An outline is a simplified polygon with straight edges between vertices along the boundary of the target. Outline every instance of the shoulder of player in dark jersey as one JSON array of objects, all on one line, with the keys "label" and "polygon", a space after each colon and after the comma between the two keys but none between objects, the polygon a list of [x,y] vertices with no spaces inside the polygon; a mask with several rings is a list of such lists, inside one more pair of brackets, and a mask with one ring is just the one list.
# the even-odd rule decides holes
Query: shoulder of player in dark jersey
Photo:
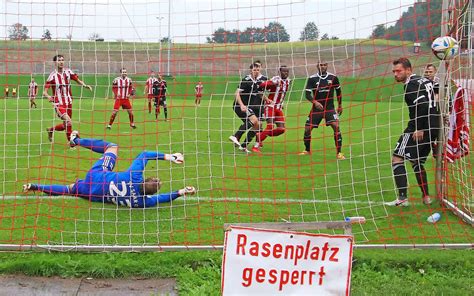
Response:
[{"label": "shoulder of player in dark jersey", "polygon": [[242,78],[242,81],[252,81],[252,79],[251,75],[248,74]]},{"label": "shoulder of player in dark jersey", "polygon": [[268,77],[264,75],[259,75],[257,78],[258,81],[267,81],[268,79]]}]

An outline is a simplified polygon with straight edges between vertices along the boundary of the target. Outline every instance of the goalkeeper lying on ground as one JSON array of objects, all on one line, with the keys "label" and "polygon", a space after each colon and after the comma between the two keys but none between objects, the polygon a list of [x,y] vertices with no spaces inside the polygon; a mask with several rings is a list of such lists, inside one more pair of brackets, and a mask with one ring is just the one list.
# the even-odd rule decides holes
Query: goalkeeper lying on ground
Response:
[{"label": "goalkeeper lying on ground", "polygon": [[184,195],[191,195],[195,193],[196,189],[190,186],[170,193],[156,194],[161,187],[162,183],[160,179],[155,177],[144,180],[143,173],[146,165],[149,160],[167,160],[179,164],[184,163],[184,158],[181,153],[165,154],[159,152],[147,151],[142,152],[136,157],[127,171],[121,172],[113,172],[117,158],[118,145],[103,140],[80,138],[77,131],[72,131],[70,142],[71,146],[81,146],[103,155],[92,167],[87,173],[83,180],[78,180],[74,183],[69,185],[53,185],[27,184],[23,185],[23,192],[34,191],[40,191],[50,195],[66,195],[77,196],[95,202],[112,203],[133,208],[153,207],[160,203],[168,202]]}]

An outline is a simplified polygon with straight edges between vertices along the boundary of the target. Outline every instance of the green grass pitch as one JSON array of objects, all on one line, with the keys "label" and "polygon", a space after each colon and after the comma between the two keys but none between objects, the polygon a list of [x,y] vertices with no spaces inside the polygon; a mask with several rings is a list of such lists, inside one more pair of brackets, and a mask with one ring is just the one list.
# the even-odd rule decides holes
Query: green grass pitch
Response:
[{"label": "green grass pitch", "polygon": [[[93,94],[74,86],[73,128],[78,129],[83,137],[103,138],[120,146],[117,170],[124,170],[140,151],[156,149],[163,152],[183,152],[186,160],[184,166],[172,165],[166,162],[149,162],[145,176],[159,175],[164,182],[163,191],[179,189],[186,185],[195,185],[199,193],[191,198],[179,198],[172,203],[149,209],[129,209],[72,198],[51,198],[38,194],[21,194],[21,184],[28,182],[69,184],[82,177],[99,155],[85,149],[68,150],[64,132],[55,133],[54,144],[48,142],[45,129],[59,122],[47,100],[38,99],[38,109],[29,109],[26,97],[27,76],[8,78],[20,86],[20,100],[0,100],[2,131],[0,150],[0,190],[3,199],[0,204],[0,244],[135,245],[221,245],[223,238],[223,224],[232,222],[337,221],[347,216],[366,216],[367,224],[353,226],[357,243],[443,243],[472,241],[472,230],[447,211],[435,206],[423,206],[411,168],[407,163],[412,206],[402,209],[385,207],[382,203],[396,198],[390,163],[391,152],[409,117],[401,95],[402,86],[393,84],[392,78],[343,79],[344,112],[341,118],[344,152],[348,159],[336,162],[332,131],[328,126],[313,130],[313,154],[309,156],[297,155],[303,149],[302,136],[305,122],[310,106],[303,97],[305,78],[295,79],[286,105],[287,131],[284,135],[266,140],[262,155],[246,155],[235,149],[227,138],[240,124],[231,107],[239,77],[201,77],[205,87],[201,107],[194,107],[194,87],[198,77],[179,77],[169,82],[170,94],[168,98],[170,121],[157,120],[147,111],[142,85],[137,86],[138,97],[133,101],[137,130],[129,129],[127,112],[121,111],[111,131],[104,130],[113,107],[109,85],[114,76],[83,76],[87,83],[95,86]],[[440,211],[443,217],[440,223],[433,225],[425,221],[432,211]],[[433,161],[431,157],[427,164],[430,183],[434,183]],[[45,77],[35,77],[41,86]],[[132,77],[137,81],[144,81],[146,77]]]}]

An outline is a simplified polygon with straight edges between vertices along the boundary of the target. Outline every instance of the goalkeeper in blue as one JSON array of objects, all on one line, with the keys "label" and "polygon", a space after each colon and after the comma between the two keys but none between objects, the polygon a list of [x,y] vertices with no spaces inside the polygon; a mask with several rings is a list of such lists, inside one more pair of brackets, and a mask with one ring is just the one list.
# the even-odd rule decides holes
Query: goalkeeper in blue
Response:
[{"label": "goalkeeper in blue", "polygon": [[162,183],[160,179],[155,177],[144,179],[143,173],[146,165],[149,160],[165,160],[180,164],[184,163],[184,158],[181,153],[167,154],[151,151],[144,151],[135,158],[128,170],[121,172],[113,172],[116,163],[118,151],[118,145],[103,140],[80,138],[77,131],[72,131],[70,142],[71,146],[80,146],[104,155],[95,163],[87,173],[84,179],[78,180],[74,183],[69,185],[50,185],[32,184],[30,183],[23,185],[23,192],[34,191],[40,191],[48,195],[64,195],[77,196],[95,202],[109,203],[132,208],[142,208],[153,207],[160,203],[164,203],[169,202],[181,196],[195,194],[196,190],[193,186],[189,186],[173,192],[157,194],[161,187]]}]

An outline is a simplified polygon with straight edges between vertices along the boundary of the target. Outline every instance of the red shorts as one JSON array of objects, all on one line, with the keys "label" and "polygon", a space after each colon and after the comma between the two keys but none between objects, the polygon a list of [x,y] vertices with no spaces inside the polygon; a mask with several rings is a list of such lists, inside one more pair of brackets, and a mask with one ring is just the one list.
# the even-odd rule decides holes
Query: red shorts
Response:
[{"label": "red shorts", "polygon": [[123,109],[132,109],[132,107],[129,99],[115,99],[114,108],[114,110],[119,110],[121,106],[122,108]]},{"label": "red shorts", "polygon": [[197,99],[198,98],[201,98],[202,96],[202,94],[196,94]]},{"label": "red shorts", "polygon": [[72,105],[58,105],[56,106],[55,107],[55,111],[58,117],[61,118],[66,114],[71,118],[72,118]]},{"label": "red shorts", "polygon": [[285,121],[285,119],[283,111],[274,107],[266,106],[265,109],[265,118],[268,119],[273,119],[274,122],[280,122],[284,123]]},{"label": "red shorts", "polygon": [[153,99],[154,97],[154,95],[152,94],[148,94],[147,97],[149,100]]}]

